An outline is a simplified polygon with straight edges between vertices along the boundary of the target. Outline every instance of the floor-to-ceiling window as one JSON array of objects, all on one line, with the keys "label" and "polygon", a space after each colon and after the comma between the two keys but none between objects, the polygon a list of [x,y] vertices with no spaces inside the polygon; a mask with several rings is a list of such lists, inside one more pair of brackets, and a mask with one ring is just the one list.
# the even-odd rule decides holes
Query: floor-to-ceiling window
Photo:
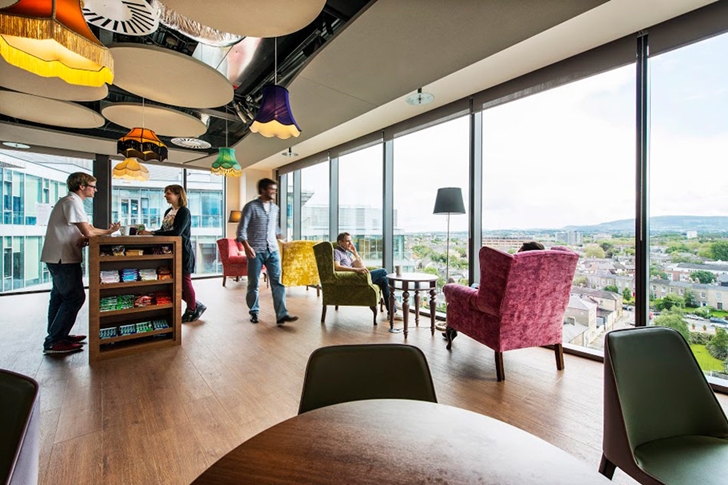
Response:
[{"label": "floor-to-ceiling window", "polygon": [[[463,116],[394,139],[394,234],[395,240],[394,265],[402,265],[403,271],[431,273],[438,276],[438,288],[444,286],[448,272],[447,257],[449,249],[449,281],[467,284],[469,267],[468,260],[468,217],[464,215],[450,215],[450,245],[447,247],[447,215],[433,214],[438,188],[455,187],[462,189],[464,206],[468,208],[469,166],[469,116]],[[438,294],[438,306],[444,308],[444,299]]]},{"label": "floor-to-ceiling window", "polygon": [[301,169],[301,239],[308,240],[329,240],[329,185],[329,162],[325,162]]},{"label": "floor-to-ceiling window", "polygon": [[224,210],[224,187],[225,177],[214,175],[208,170],[198,170],[186,169],[187,175],[186,179],[188,199],[188,203],[192,216],[191,240],[196,253],[196,263],[195,274],[217,274],[222,272],[222,266],[218,254],[216,241],[224,236],[226,220]]},{"label": "floor-to-ceiling window", "polygon": [[[383,259],[382,237],[383,225],[382,219],[383,215],[383,167],[382,144],[377,144],[339,157],[339,232],[347,232],[351,234],[352,240],[361,256],[368,266],[381,266]],[[332,235],[333,240],[337,235]]]},{"label": "floor-to-ceiling window", "polygon": [[[0,292],[37,290],[50,289],[50,276],[44,264],[39,262],[49,214],[56,201],[67,194],[66,180],[69,174],[75,172],[92,173],[92,160],[47,155],[11,150],[0,150],[0,201],[2,201],[2,215],[0,219],[0,249],[2,253],[0,260],[2,279]],[[89,217],[93,222],[92,199],[85,199],[84,206]],[[86,267],[84,260],[84,272]]]},{"label": "floor-to-ceiling window", "polygon": [[653,318],[651,324],[675,328],[687,338],[700,365],[706,373],[728,381],[728,261],[728,192],[723,182],[728,174],[727,156],[728,152],[728,92],[726,88],[728,33],[650,59],[651,78],[650,247],[650,305]]},{"label": "floor-to-ceiling window", "polygon": [[546,246],[563,245],[579,253],[580,257],[563,329],[563,343],[599,349],[606,331],[634,324],[634,315],[627,309],[631,301],[634,281],[635,146],[635,66],[630,65],[485,110],[483,114],[483,213],[482,218],[483,244],[512,253],[518,251],[523,242],[537,240]]}]

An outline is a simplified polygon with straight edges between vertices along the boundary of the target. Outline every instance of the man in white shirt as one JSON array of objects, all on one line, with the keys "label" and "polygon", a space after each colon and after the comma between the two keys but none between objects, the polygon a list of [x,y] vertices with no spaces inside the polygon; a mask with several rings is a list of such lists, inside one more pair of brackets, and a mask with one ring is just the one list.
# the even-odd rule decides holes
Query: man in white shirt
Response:
[{"label": "man in white shirt", "polygon": [[88,237],[107,235],[119,230],[119,222],[110,225],[109,229],[98,229],[89,223],[83,204],[84,199],[94,197],[96,190],[96,178],[86,173],[77,172],[69,175],[66,183],[70,194],[58,200],[50,215],[40,261],[45,262],[52,277],[52,286],[49,303],[47,336],[44,343],[44,354],[59,354],[75,352],[82,350],[82,342],[87,336],[70,334],[78,312],[84,304],[85,296],[82,277],[82,247],[88,244]]}]

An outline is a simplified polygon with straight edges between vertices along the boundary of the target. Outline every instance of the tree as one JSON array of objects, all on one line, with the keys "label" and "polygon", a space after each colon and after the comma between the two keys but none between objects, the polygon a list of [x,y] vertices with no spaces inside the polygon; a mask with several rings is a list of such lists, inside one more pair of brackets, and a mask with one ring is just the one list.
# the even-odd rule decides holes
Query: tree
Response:
[{"label": "tree", "polygon": [[681,312],[678,310],[676,311],[669,311],[658,316],[654,321],[654,326],[661,326],[675,329],[690,343],[690,334],[688,326],[683,317]]},{"label": "tree", "polygon": [[716,278],[715,274],[711,272],[703,270],[697,270],[690,273],[690,277],[695,280],[696,279],[702,284],[709,284],[714,282]]},{"label": "tree", "polygon": [[608,285],[603,288],[604,291],[607,291],[615,293],[619,293],[619,290],[617,286],[613,285]]},{"label": "tree", "polygon": [[575,277],[573,281],[573,285],[579,287],[587,287],[588,285],[588,280],[586,276],[582,275]]},{"label": "tree", "polygon": [[656,266],[651,266],[650,269],[650,276],[653,277],[661,279],[668,280],[669,278],[666,272],[662,270]]},{"label": "tree", "polygon": [[699,305],[696,293],[690,289],[686,289],[684,295],[684,302],[686,307],[694,308],[698,308]]},{"label": "tree", "polygon": [[728,241],[720,240],[722,241],[716,241],[712,243],[711,248],[712,255],[713,259],[723,261],[728,261]]},{"label": "tree", "polygon": [[438,276],[438,277],[437,284],[436,282],[437,287],[442,288],[446,283],[445,278],[441,276],[440,275],[439,271],[436,267],[430,266],[429,266],[423,269],[423,273],[432,274]]},{"label": "tree", "polygon": [[684,306],[684,299],[672,294],[667,294],[663,299],[658,299],[655,303],[655,308],[660,311],[668,311],[674,308],[678,309]]},{"label": "tree", "polygon": [[632,296],[632,293],[630,289],[631,288],[625,287],[622,292],[623,298],[625,301],[630,300],[631,300]]},{"label": "tree", "polygon": [[605,253],[603,249],[598,245],[594,244],[590,244],[586,246],[585,254],[587,258],[598,258],[600,259],[605,257]]},{"label": "tree", "polygon": [[728,332],[721,328],[716,328],[716,334],[706,346],[706,348],[712,356],[720,360],[726,360],[728,357]]},{"label": "tree", "polygon": [[695,315],[702,318],[706,319],[710,318],[710,313],[709,309],[705,308],[698,308],[692,313]]}]

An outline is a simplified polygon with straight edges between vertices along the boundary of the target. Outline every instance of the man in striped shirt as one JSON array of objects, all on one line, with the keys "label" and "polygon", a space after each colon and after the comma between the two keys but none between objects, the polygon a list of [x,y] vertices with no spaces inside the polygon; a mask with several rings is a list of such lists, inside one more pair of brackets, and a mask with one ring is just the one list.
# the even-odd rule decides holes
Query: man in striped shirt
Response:
[{"label": "man in striped shirt", "polygon": [[237,240],[241,242],[244,248],[248,264],[248,285],[246,297],[251,323],[258,323],[259,301],[259,277],[264,264],[270,283],[276,317],[278,325],[296,321],[299,317],[290,315],[286,307],[285,296],[285,288],[280,281],[281,272],[280,259],[277,240],[280,236],[280,229],[278,224],[279,208],[273,201],[277,193],[277,183],[273,180],[265,178],[258,181],[258,187],[259,197],[247,203],[242,210],[242,216],[237,228]]}]

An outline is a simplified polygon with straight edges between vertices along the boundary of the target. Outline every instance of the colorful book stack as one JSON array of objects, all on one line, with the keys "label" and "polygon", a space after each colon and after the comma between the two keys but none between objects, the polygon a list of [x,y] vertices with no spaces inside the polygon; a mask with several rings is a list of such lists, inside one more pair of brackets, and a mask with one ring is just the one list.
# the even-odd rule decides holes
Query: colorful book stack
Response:
[{"label": "colorful book stack", "polygon": [[104,297],[100,299],[100,312],[128,309],[134,307],[134,295],[118,295],[114,296]]},{"label": "colorful book stack", "polygon": [[171,297],[168,293],[164,292],[155,292],[153,295],[155,301],[157,305],[169,304],[173,303]]},{"label": "colorful book stack", "polygon": [[133,282],[139,280],[139,270],[134,268],[126,268],[121,270],[121,282]]},{"label": "colorful book stack", "polygon": [[120,279],[118,270],[101,270],[100,273],[100,279],[101,284],[116,283],[120,282]]},{"label": "colorful book stack", "polygon": [[157,273],[156,269],[152,268],[147,268],[143,269],[139,269],[139,276],[141,281],[148,281],[157,280]]}]

